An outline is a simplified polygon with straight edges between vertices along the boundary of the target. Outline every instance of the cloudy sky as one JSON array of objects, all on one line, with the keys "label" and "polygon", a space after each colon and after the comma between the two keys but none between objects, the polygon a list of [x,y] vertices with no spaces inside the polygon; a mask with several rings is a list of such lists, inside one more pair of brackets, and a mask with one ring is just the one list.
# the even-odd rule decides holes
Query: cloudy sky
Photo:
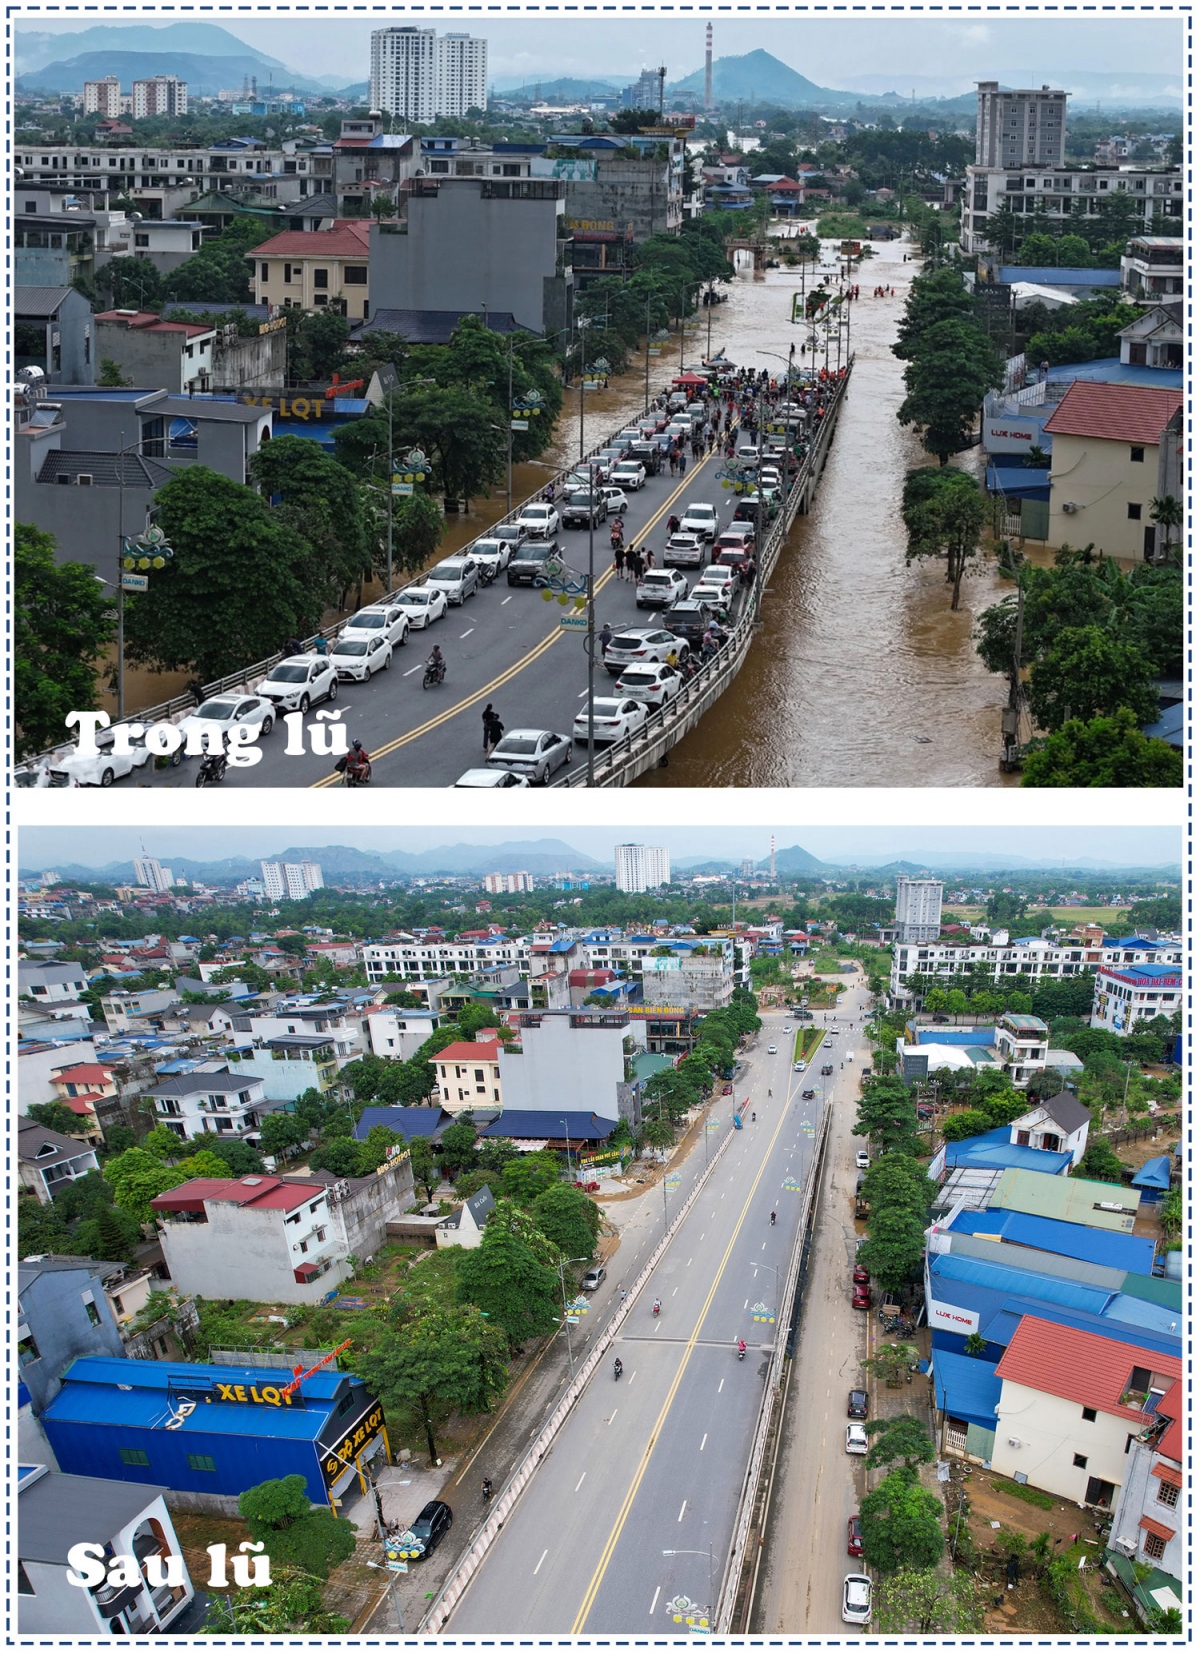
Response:
[{"label": "cloudy sky", "polygon": [[[54,867],[58,862],[95,866],[145,853],[169,865],[173,856],[208,861],[233,856],[265,859],[287,849],[339,844],[373,852],[400,850],[411,852],[458,844],[494,845],[553,837],[606,862],[616,842],[664,844],[676,857],[763,858],[769,854],[773,828],[760,828],[559,828],[490,830],[457,827],[360,829],[282,826],[278,828],[41,828],[20,836],[18,864],[25,871]],[[777,849],[800,844],[817,858],[841,862],[857,858],[922,860],[926,856],[967,854],[1014,855],[1041,866],[1076,865],[1082,857],[1119,865],[1151,866],[1179,862],[1182,836],[1175,828],[946,828],[790,827],[774,828]]]},{"label": "cloudy sky", "polygon": [[[966,92],[979,77],[1023,84],[1060,83],[1070,72],[1183,74],[1182,23],[1179,18],[1098,19],[1091,13],[1073,18],[878,18],[755,20],[715,14],[714,56],[733,56],[764,48],[819,85],[842,89],[908,91],[914,77],[953,77]],[[490,78],[631,77],[642,68],[664,63],[673,81],[703,66],[704,18],[607,21],[548,17],[497,20],[446,14],[431,5],[417,21],[450,30],[466,29],[488,37]],[[370,31],[389,21],[407,21],[400,13],[363,22],[342,18],[325,22],[296,17],[250,20],[217,12],[210,17],[247,43],[306,75],[343,75],[347,81],[367,79]],[[23,26],[44,31],[74,31],[111,18],[83,12],[62,20],[29,14]],[[884,89],[862,77],[885,76],[891,84]],[[128,21],[150,22],[153,15],[142,10]]]}]

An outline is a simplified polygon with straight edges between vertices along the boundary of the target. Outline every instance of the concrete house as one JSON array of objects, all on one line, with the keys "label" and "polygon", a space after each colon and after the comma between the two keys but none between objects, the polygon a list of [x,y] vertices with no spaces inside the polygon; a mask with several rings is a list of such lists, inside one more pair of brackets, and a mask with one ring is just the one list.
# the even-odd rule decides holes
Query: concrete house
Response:
[{"label": "concrete house", "polygon": [[88,385],[94,383],[95,365],[93,344],[94,330],[91,308],[83,294],[70,286],[18,286],[14,293],[15,366],[18,370],[27,366],[40,367],[49,381]]},{"label": "concrete house", "polygon": [[1170,370],[1182,369],[1183,363],[1183,302],[1179,300],[1171,302],[1157,302],[1149,307],[1133,322],[1119,331],[1122,364]]},{"label": "concrete house", "polygon": [[442,1106],[450,1113],[460,1113],[476,1108],[502,1107],[501,1048],[497,1034],[487,1039],[487,1031],[482,1031],[475,1042],[455,1042],[439,1053],[434,1060]]},{"label": "concrete house", "polygon": [[[1170,1591],[1180,1606],[1186,1596],[1181,1582],[1185,1566],[1184,1527],[1186,1502],[1183,1468],[1186,1451],[1183,1424],[1186,1402],[1182,1384],[1176,1381],[1158,1403],[1155,1418],[1143,1435],[1131,1444],[1125,1474],[1114,1507],[1106,1565],[1128,1589],[1144,1618],[1148,1610],[1176,1605],[1163,1600],[1161,1592]],[[1149,1566],[1167,1578],[1139,1578],[1132,1564],[1137,1563]]]},{"label": "concrete house", "polygon": [[18,1177],[22,1186],[31,1190],[42,1205],[50,1204],[56,1192],[70,1182],[100,1168],[94,1148],[30,1121],[18,1122]]},{"label": "concrete house", "polygon": [[1121,967],[1106,966],[1097,971],[1095,994],[1090,1022],[1093,1027],[1102,1028],[1123,1037],[1136,1031],[1140,1023],[1160,1016],[1171,1018],[1183,1002],[1182,972],[1180,966],[1145,964]]},{"label": "concrete house", "polygon": [[157,387],[173,395],[210,391],[212,383],[212,354],[216,331],[211,326],[163,319],[156,313],[122,309],[98,313],[95,317],[97,361],[110,359],[117,364],[127,382]]},{"label": "concrete house", "polygon": [[1128,1340],[1104,1336],[1025,1315],[995,1370],[1003,1385],[996,1407],[996,1436],[992,1468],[1004,1478],[1021,1474],[1031,1485],[1066,1500],[1111,1510],[1128,1475],[1132,1443],[1156,1422],[1158,1406],[1182,1375],[1179,1357],[1138,1345],[1132,1329]]},{"label": "concrete house", "polygon": [[612,1119],[618,1118],[619,1092],[625,1080],[624,1042],[631,1023],[626,1013],[587,1009],[521,1013],[518,1020],[521,1045],[519,1051],[499,1051],[500,1090],[507,1110],[565,1112],[568,1108]]},{"label": "concrete house", "polygon": [[437,1224],[436,1243],[439,1249],[451,1246],[458,1246],[473,1250],[481,1244],[483,1231],[496,1203],[490,1187],[484,1186],[453,1213]]},{"label": "concrete house", "polygon": [[1048,1048],[1048,1025],[1038,1017],[1022,1014],[1004,1014],[998,1020],[995,1032],[995,1049],[1000,1060],[1011,1073],[1014,1086],[1026,1084],[1032,1074],[1045,1066]]},{"label": "concrete house", "polygon": [[160,1244],[175,1287],[180,1293],[217,1297],[249,1298],[259,1302],[316,1303],[350,1273],[341,1243],[341,1227],[333,1219],[327,1187],[316,1181],[289,1181],[267,1176],[248,1176],[238,1179],[198,1178],[154,1198],[151,1205],[158,1217]]},{"label": "concrete house", "polygon": [[284,232],[249,250],[246,255],[252,262],[252,285],[255,303],[308,310],[325,307],[356,321],[370,316],[368,269],[368,220],[338,220],[330,230]]},{"label": "concrete house", "polygon": [[1071,1093],[1063,1092],[1039,1104],[1012,1122],[1010,1128],[1012,1143],[1052,1152],[1070,1152],[1073,1166],[1078,1164],[1086,1149],[1091,1116],[1087,1108]]},{"label": "concrete house", "polygon": [[1094,544],[1097,551],[1131,562],[1155,560],[1162,532],[1151,518],[1152,501],[1160,494],[1160,442],[1182,405],[1182,391],[1076,380],[1044,427],[1054,440],[1053,461],[1049,476],[1051,538],[1058,536],[1060,527],[1074,545]]},{"label": "concrete house", "polygon": [[161,1075],[146,1090],[145,1097],[154,1104],[160,1122],[186,1141],[212,1134],[245,1138],[254,1133],[264,1113],[270,1112],[262,1079],[256,1075],[235,1072],[223,1064],[217,1072],[206,1068],[186,1074]]},{"label": "concrete house", "polygon": [[65,1370],[76,1357],[90,1353],[121,1358],[125,1353],[120,1331],[104,1291],[104,1276],[119,1267],[80,1257],[50,1257],[23,1261],[19,1266],[16,1340],[19,1377],[36,1417],[59,1390]]},{"label": "concrete house", "polygon": [[35,963],[23,960],[18,962],[18,995],[23,998],[27,996],[41,1008],[50,1008],[59,1003],[74,1005],[87,990],[88,983],[86,972],[82,966],[72,963],[60,965]]}]

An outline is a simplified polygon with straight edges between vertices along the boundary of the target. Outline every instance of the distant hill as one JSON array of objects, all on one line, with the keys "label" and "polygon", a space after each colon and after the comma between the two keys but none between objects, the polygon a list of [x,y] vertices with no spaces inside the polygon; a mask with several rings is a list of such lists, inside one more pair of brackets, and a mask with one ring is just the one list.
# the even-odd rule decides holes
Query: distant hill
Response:
[{"label": "distant hill", "polygon": [[[832,864],[817,859],[799,845],[776,851],[775,864],[777,874],[794,876],[807,873],[824,874],[832,871]],[[770,857],[765,857],[757,863],[757,870],[770,870]]]},{"label": "distant hill", "polygon": [[[758,49],[742,56],[720,58],[713,62],[713,95],[722,102],[742,100],[748,103],[773,104],[786,108],[813,107],[852,107],[859,99],[858,95],[819,86],[764,50]],[[672,86],[671,90],[703,94],[705,75],[702,67]]]},{"label": "distant hill", "polygon": [[[1068,113],[1083,114],[1085,105],[1172,107],[1182,103],[1182,74],[1113,72],[1107,73],[1052,69],[1038,73],[1038,82],[1070,92],[1074,100]],[[914,92],[919,99],[944,98],[974,102],[974,84],[970,77],[952,73],[926,76],[865,74],[849,76],[849,90],[875,97],[896,94],[907,100]],[[1028,85],[1028,73],[1000,72],[995,77],[1003,87]]]},{"label": "distant hill", "polygon": [[610,96],[622,89],[623,82],[602,78],[592,80],[564,77],[552,80],[529,77],[503,76],[492,82],[492,90],[498,93],[519,92],[532,96],[536,95],[545,100],[580,101],[592,96]]},{"label": "distant hill", "polygon": [[97,25],[84,30],[61,33],[29,30],[17,22],[14,29],[16,70],[19,77],[53,63],[64,62],[89,53],[115,53],[148,52],[226,57],[233,56],[248,57],[267,69],[283,70],[284,64],[250,46],[225,29],[214,24],[195,22],[174,22],[161,27],[131,22],[111,25]]},{"label": "distant hill", "polygon": [[271,86],[276,90],[320,91],[325,90],[311,79],[296,74],[282,65],[272,71],[260,58],[244,50],[235,55],[213,56],[174,52],[106,50],[81,54],[68,60],[56,60],[35,71],[18,75],[17,93],[81,93],[85,81],[116,75],[126,89],[134,80],[172,73],[187,83],[190,96],[212,95],[224,89],[238,89],[247,77],[257,77],[260,96]]}]

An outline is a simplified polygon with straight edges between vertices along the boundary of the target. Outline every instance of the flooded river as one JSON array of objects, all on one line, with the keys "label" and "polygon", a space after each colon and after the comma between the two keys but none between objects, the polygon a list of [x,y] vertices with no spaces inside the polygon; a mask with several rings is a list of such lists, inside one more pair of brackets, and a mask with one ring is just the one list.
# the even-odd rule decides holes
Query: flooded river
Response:
[{"label": "flooded river", "polygon": [[[901,243],[876,243],[877,257],[863,262],[859,279],[862,296],[852,309],[854,368],[826,470],[809,516],[797,518],[764,600],[762,633],[733,687],[669,757],[669,765],[642,778],[642,786],[1000,786],[1019,781],[999,774],[1000,716],[1007,685],[985,670],[971,643],[975,615],[1011,591],[982,554],[963,588],[961,609],[952,614],[943,565],[932,560],[906,566],[899,505],[905,470],[926,460],[915,435],[901,428],[894,415],[903,397],[903,363],[890,352],[915,265],[904,262]],[[714,323],[714,339],[735,363],[777,370],[797,332],[789,323],[791,293],[799,288],[798,272],[772,269],[763,281],[740,275]],[[895,298],[872,299],[874,286],[895,287]],[[689,362],[704,352],[687,349]]]}]

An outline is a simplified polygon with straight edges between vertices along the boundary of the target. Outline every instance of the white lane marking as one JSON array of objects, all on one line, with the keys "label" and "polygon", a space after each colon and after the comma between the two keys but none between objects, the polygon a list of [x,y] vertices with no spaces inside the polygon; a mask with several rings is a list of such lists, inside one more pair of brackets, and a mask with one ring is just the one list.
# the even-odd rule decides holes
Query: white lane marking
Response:
[{"label": "white lane marking", "polygon": [[765,1250],[765,1248],[766,1242],[762,1243],[762,1248],[760,1248]]},{"label": "white lane marking", "polygon": [[534,1576],[537,1575],[548,1553],[548,1548],[544,1550],[538,1563],[534,1570]]},{"label": "white lane marking", "polygon": [[677,1521],[677,1522],[681,1523],[687,1506],[688,1501],[684,1498]]},{"label": "white lane marking", "polygon": [[584,698],[588,692],[586,688],[579,692],[578,698]]},{"label": "white lane marking", "polygon": [[502,601],[501,606],[505,605],[512,600],[512,594],[508,595]]},{"label": "white lane marking", "polygon": [[636,1369],[635,1371],[629,1375],[628,1383],[631,1385],[633,1381],[636,1376]]},{"label": "white lane marking", "polygon": [[721,1393],[722,1388],[723,1390],[724,1379],[722,1379],[718,1387],[718,1394]]},{"label": "white lane marking", "polygon": [[578,1491],[582,1484],[582,1482],[586,1477],[587,1472],[585,1471],[581,1476],[578,1483],[577,1483],[574,1491]]},{"label": "white lane marking", "polygon": [[672,1296],[676,1295],[678,1290],[677,1286],[674,1290],[673,1288]]},{"label": "white lane marking", "polygon": [[407,671],[402,675],[407,676],[412,675],[416,672],[422,670],[424,662],[413,668]]},{"label": "white lane marking", "polygon": [[605,1423],[611,1424],[617,1413],[618,1409],[614,1409],[613,1414],[609,1416]]},{"label": "white lane marking", "polygon": [[700,1445],[700,1451],[703,1452],[707,1439],[707,1432],[705,1434]]},{"label": "white lane marking", "polygon": [[748,1298],[744,1303],[744,1311],[748,1306]]},{"label": "white lane marking", "polygon": [[653,1616],[657,1603],[661,1589],[661,1585],[656,1588],[649,1613],[651,1617]]},{"label": "white lane marking", "polygon": [[692,1258],[689,1258],[685,1267],[690,1267],[691,1262],[693,1261]]}]

